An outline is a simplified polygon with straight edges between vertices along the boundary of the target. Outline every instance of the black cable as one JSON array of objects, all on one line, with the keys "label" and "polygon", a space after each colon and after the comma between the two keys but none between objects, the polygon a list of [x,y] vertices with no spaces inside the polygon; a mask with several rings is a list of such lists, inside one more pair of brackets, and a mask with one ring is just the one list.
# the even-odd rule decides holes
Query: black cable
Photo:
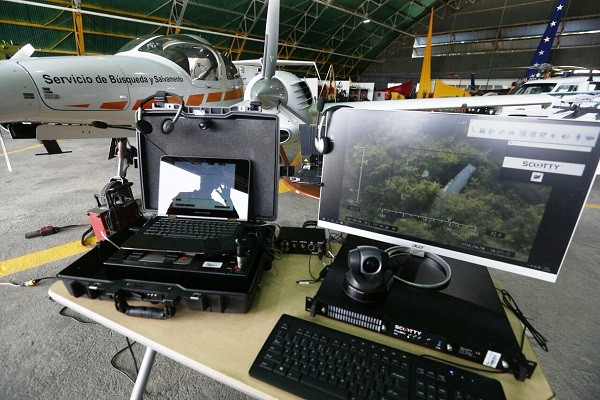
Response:
[{"label": "black cable", "polygon": [[[311,265],[311,261],[312,253],[309,253],[309,260],[308,265],[309,275],[310,275],[312,279],[305,279],[296,281],[296,283],[301,284],[314,284],[320,282],[325,278],[327,274],[329,269],[329,265],[324,265],[323,269],[320,271],[318,277],[315,277],[312,272]],[[320,260],[322,260],[322,253],[319,257]]]},{"label": "black cable", "polygon": [[26,233],[25,234],[25,238],[29,239],[35,237],[52,235],[67,229],[70,229],[80,227],[85,227],[90,224],[71,224],[73,225],[68,225],[60,227],[56,227],[51,225],[43,227],[38,230]]},{"label": "black cable", "polygon": [[521,353],[523,353],[524,344],[525,340],[526,329],[524,326],[523,329],[521,333],[520,346]]},{"label": "black cable", "polygon": [[523,334],[524,336],[525,329],[529,330],[532,336],[538,344],[543,350],[548,351],[547,343],[547,339],[533,327],[533,326],[528,320],[518,306],[515,301],[509,293],[505,289],[501,289],[495,288],[500,292],[502,296],[502,301],[503,305],[513,313],[520,321],[524,325],[524,329]]},{"label": "black cable", "polygon": [[127,377],[134,385],[137,378],[137,373],[139,373],[138,367],[137,366],[137,362],[134,357],[135,368],[136,370],[136,374],[135,378],[130,377],[126,372],[117,365],[116,366],[115,360],[120,354],[129,349],[132,353],[133,354],[132,346],[137,342],[130,342],[128,338],[126,338],[127,340],[128,345],[123,348],[113,355],[113,356],[110,361],[111,366],[117,371]]},{"label": "black cable", "polygon": [[136,377],[138,373],[139,375],[139,370],[137,360],[133,351],[132,348],[133,343],[130,343],[129,339],[127,336],[126,339],[128,346],[129,349],[134,362],[134,366],[136,371]]},{"label": "black cable", "polygon": [[63,316],[64,317],[72,319],[79,323],[84,324],[97,324],[97,322],[93,321],[87,321],[79,319],[74,316],[68,315],[63,312],[69,307],[64,307],[59,311],[59,315]]},{"label": "black cable", "polygon": [[311,264],[312,252],[310,252],[309,255],[308,262],[308,266],[309,274],[314,281],[317,282],[318,277],[317,279],[313,274],[311,268]]},{"label": "black cable", "polygon": [[93,227],[90,225],[88,229],[82,234],[81,239],[81,245],[86,247],[90,247],[93,245],[89,245],[85,244],[86,236],[93,231]]}]

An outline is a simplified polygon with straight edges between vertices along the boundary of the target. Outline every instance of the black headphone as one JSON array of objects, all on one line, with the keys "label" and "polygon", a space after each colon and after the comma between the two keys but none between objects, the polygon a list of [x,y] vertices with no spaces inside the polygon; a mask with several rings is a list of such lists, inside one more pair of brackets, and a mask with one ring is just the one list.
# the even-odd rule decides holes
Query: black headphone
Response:
[{"label": "black headphone", "polygon": [[[315,147],[317,151],[321,154],[327,154],[333,150],[333,141],[328,137],[323,135],[323,126],[326,119],[330,120],[333,113],[337,109],[349,107],[344,105],[338,105],[331,107],[325,111],[325,117],[321,121],[318,127],[318,131],[317,138],[315,138]],[[318,102],[317,109],[322,111],[324,104],[324,98],[320,97]],[[329,126],[329,122],[325,125]]]},{"label": "black headphone", "polygon": [[[324,122],[324,117],[317,126],[317,136],[315,139],[315,147],[317,151],[321,154],[325,154],[331,152],[331,140],[327,137],[322,135],[323,126]],[[325,99],[323,96],[319,96],[317,103],[317,110],[320,117],[324,107]]]},{"label": "black headphone", "polygon": [[421,289],[440,290],[448,286],[450,282],[452,273],[450,265],[442,258],[435,254],[421,251],[412,251],[411,248],[400,246],[392,246],[384,251],[390,259],[398,256],[409,255],[421,258],[420,265],[425,265],[436,268],[443,273],[444,277],[441,281],[429,284],[424,284],[405,280],[395,274],[393,278],[407,285]]},{"label": "black headphone", "polygon": [[176,113],[173,119],[168,118],[163,121],[162,130],[164,134],[169,134],[173,132],[175,124],[181,116],[185,104],[183,98],[175,93],[159,91],[143,100],[138,107],[139,117],[136,113],[136,129],[145,134],[149,134],[153,131],[153,127],[149,122],[142,119],[143,115],[144,105],[149,101],[155,98],[163,102],[167,102],[167,96],[175,97],[180,100],[181,104]]}]

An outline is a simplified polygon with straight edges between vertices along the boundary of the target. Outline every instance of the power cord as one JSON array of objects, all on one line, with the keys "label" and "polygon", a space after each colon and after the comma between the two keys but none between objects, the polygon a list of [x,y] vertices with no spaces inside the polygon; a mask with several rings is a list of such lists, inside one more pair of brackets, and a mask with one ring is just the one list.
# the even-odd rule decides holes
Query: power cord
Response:
[{"label": "power cord", "polygon": [[[308,279],[300,280],[296,281],[297,284],[307,285],[308,284],[314,284],[322,281],[326,276],[329,270],[330,265],[326,265],[323,261],[323,269],[319,273],[318,277],[314,276],[312,271],[311,264],[312,253],[309,253],[308,266],[309,275],[310,275],[312,279]],[[319,250],[318,257],[322,262],[323,256],[323,252]]]},{"label": "power cord", "polygon": [[[117,371],[124,375],[128,379],[135,384],[135,380],[136,380],[139,373],[139,369],[138,365],[137,360],[133,351],[132,346],[137,342],[130,342],[129,338],[126,337],[127,345],[116,353],[113,356],[110,361],[111,366]],[[133,359],[135,369],[136,373],[134,378],[130,377],[124,370],[115,363],[115,359],[122,353],[128,349]]]},{"label": "power cord", "polygon": [[26,233],[24,237],[28,239],[41,236],[48,236],[59,232],[68,229],[76,228],[81,227],[88,227],[90,224],[75,224],[71,225],[68,225],[60,227],[55,227],[51,225],[43,227],[38,230]]},{"label": "power cord", "polygon": [[[113,368],[122,374],[133,383],[135,384],[135,378],[136,380],[139,373],[139,369],[137,360],[132,348],[132,346],[137,342],[130,342],[129,338],[125,337],[127,345],[112,356],[110,362],[112,368]],[[133,360],[135,371],[135,377],[133,378],[128,375],[122,368],[117,365],[115,361],[118,356],[126,350],[129,350]],[[58,312],[61,316],[72,319],[78,323],[82,324],[91,325],[98,323],[94,321],[87,321],[79,319],[74,316],[65,314],[65,310],[69,307],[64,307]],[[47,278],[40,278],[43,279],[49,279]]]},{"label": "power cord", "polygon": [[59,311],[59,315],[60,315],[66,318],[69,318],[81,324],[91,324],[89,325],[97,324],[97,322],[93,321],[88,321],[81,319],[78,318],[72,315],[68,315],[64,312],[69,308],[65,306]]},{"label": "power cord", "polygon": [[17,287],[31,287],[35,286],[39,283],[44,280],[51,279],[56,279],[56,277],[44,277],[40,278],[32,279],[22,283],[4,282],[0,282],[0,285],[3,285]]},{"label": "power cord", "polygon": [[522,338],[521,349],[524,341],[525,330],[529,330],[532,336],[538,344],[544,351],[548,351],[547,343],[547,339],[543,335],[537,331],[525,316],[516,303],[512,296],[504,289],[495,288],[500,292],[502,296],[502,301],[503,305],[513,313],[520,321],[524,325],[524,329],[522,334]]},{"label": "power cord", "polygon": [[122,248],[111,240],[109,239],[107,234],[105,233],[108,231],[104,230],[101,230],[100,232],[102,237],[109,243],[115,247],[119,250],[122,250]]}]

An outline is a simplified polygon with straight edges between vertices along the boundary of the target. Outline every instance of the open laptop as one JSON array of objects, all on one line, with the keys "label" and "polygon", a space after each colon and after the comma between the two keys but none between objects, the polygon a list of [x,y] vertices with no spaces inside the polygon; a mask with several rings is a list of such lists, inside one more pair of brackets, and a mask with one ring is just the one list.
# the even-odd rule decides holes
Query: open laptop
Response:
[{"label": "open laptop", "polygon": [[249,160],[228,158],[162,156],[160,160],[158,214],[153,217],[135,234],[121,245],[122,249],[150,251],[181,252],[204,254],[209,254],[230,252],[236,249],[236,239],[241,234],[244,222],[248,220],[251,164]]}]

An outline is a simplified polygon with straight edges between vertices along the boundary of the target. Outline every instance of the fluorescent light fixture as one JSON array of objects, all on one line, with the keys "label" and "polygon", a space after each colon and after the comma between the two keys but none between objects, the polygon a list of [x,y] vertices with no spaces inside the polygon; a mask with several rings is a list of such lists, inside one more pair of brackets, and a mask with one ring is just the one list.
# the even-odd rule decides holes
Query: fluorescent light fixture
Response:
[{"label": "fluorescent light fixture", "polygon": [[362,23],[366,23],[364,24],[369,23],[372,21],[370,19],[366,19],[362,21]]}]

